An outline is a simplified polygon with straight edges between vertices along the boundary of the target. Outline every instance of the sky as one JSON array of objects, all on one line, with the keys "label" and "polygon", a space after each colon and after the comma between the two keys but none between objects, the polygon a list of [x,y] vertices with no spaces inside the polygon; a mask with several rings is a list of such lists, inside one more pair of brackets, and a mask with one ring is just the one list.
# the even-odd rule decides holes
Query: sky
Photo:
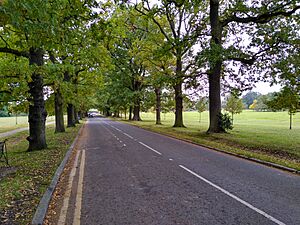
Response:
[{"label": "sky", "polygon": [[281,88],[281,86],[280,85],[276,85],[270,86],[270,84],[268,83],[263,82],[259,82],[255,84],[256,88],[253,88],[252,91],[261,93],[262,94],[267,94],[271,92],[278,92]]}]

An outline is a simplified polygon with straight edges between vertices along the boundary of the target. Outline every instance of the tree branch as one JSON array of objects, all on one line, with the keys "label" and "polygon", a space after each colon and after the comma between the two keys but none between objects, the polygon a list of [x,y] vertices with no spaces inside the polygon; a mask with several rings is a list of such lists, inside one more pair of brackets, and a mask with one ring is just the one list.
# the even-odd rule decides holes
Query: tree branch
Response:
[{"label": "tree branch", "polygon": [[0,46],[0,52],[4,53],[8,53],[13,54],[17,56],[29,58],[29,53],[24,51],[20,51],[6,47],[2,47],[2,49]]},{"label": "tree branch", "polygon": [[235,14],[226,19],[222,21],[221,20],[222,27],[224,27],[228,25],[228,24],[232,22],[243,23],[249,23],[251,22],[259,24],[263,24],[268,22],[275,17],[279,16],[283,16],[287,17],[292,15],[294,13],[299,9],[300,9],[300,5],[297,5],[296,7],[289,11],[276,11],[264,13],[256,16],[243,17],[239,17]]},{"label": "tree branch", "polygon": [[57,61],[52,51],[48,51],[50,61],[51,61],[54,65]]},{"label": "tree branch", "polygon": [[[170,39],[170,38],[166,32],[164,30],[160,23],[155,19],[154,14],[151,18],[153,21],[158,27],[161,32],[168,41],[170,43],[173,45],[173,43]],[[147,14],[141,10],[139,9],[138,8],[136,4],[135,6],[135,10],[145,16],[148,16],[148,14]],[[149,9],[143,8],[148,12],[149,12]]]},{"label": "tree branch", "polygon": [[12,94],[12,91],[6,90],[0,90],[0,93]]},{"label": "tree branch", "polygon": [[226,59],[230,60],[237,61],[247,65],[253,65],[256,60],[260,57],[260,54],[264,53],[273,48],[274,48],[278,47],[278,43],[276,43],[264,49],[262,49],[256,53],[252,55],[250,55],[244,54],[244,57],[232,56],[230,56]]},{"label": "tree branch", "polygon": [[253,65],[256,59],[256,58],[254,55],[253,57],[246,59],[247,58],[237,57],[228,57],[228,60],[231,60],[240,62],[247,65]]},{"label": "tree branch", "polygon": [[52,83],[47,83],[43,84],[43,87],[52,86],[54,85],[54,82],[50,82]]},{"label": "tree branch", "polygon": [[82,72],[86,70],[88,68],[83,68],[81,69],[80,69],[75,72],[75,76],[78,76],[80,72]]},{"label": "tree branch", "polygon": [[[4,79],[15,78],[21,78],[19,76],[15,75],[5,76],[1,75],[0,78],[0,79]],[[19,75],[19,74],[18,73],[18,75]]]}]

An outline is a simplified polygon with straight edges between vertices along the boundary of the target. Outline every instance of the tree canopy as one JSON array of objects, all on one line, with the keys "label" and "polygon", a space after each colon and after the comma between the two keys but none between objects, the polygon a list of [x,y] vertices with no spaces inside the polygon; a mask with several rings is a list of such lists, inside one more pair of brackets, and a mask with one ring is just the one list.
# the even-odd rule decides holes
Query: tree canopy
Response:
[{"label": "tree canopy", "polygon": [[[151,108],[156,110],[156,123],[161,124],[160,113],[167,109],[175,112],[174,127],[184,127],[183,113],[184,107],[188,105],[185,97],[200,89],[208,92],[209,115],[210,119],[208,133],[225,132],[219,122],[221,111],[221,94],[228,93],[234,89],[240,91],[249,90],[256,81],[267,81],[289,87],[295,98],[299,97],[300,88],[299,69],[299,12],[300,6],[298,0],[254,1],[226,1],[212,0],[208,1],[190,0],[171,1],[161,0],[155,2],[144,0],[136,2],[126,1],[118,1],[74,0],[70,1],[58,0],[49,1],[7,0],[0,2],[0,99],[2,106],[14,104],[28,112],[30,128],[29,140],[29,150],[37,150],[46,148],[45,123],[48,112],[56,115],[56,132],[64,132],[63,113],[68,113],[68,126],[74,126],[78,120],[78,115],[84,115],[89,108],[99,108],[107,115],[129,114],[129,119],[141,120],[140,110]],[[256,99],[256,107],[264,108],[269,99],[250,92],[242,98],[248,108]],[[285,88],[277,97],[290,95]],[[239,112],[228,107],[232,113]]]}]

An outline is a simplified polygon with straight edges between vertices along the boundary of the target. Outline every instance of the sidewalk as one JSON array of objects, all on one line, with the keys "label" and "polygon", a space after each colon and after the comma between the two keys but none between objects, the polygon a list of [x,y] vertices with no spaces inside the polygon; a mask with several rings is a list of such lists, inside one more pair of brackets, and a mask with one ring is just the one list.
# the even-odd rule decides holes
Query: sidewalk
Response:
[{"label": "sidewalk", "polygon": [[[29,127],[23,127],[25,128],[20,128],[13,130],[1,133],[0,134],[0,138],[2,138],[7,137],[20,132],[24,131],[29,130]],[[56,121],[53,121],[46,123],[46,125],[54,124],[55,122]]]}]

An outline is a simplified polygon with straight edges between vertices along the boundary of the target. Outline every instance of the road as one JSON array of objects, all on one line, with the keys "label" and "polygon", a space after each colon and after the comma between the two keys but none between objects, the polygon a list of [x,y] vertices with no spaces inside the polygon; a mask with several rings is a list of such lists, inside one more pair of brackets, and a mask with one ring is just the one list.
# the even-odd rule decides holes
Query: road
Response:
[{"label": "road", "polygon": [[292,174],[191,144],[125,124],[103,118],[91,118],[85,126],[85,136],[80,139],[78,156],[74,166],[74,179],[70,179],[72,193],[65,197],[64,204],[60,217],[60,224],[84,224],[88,225],[111,224],[121,225],[130,224],[136,225],[143,224],[157,225],[228,224],[300,224],[300,176]]}]

